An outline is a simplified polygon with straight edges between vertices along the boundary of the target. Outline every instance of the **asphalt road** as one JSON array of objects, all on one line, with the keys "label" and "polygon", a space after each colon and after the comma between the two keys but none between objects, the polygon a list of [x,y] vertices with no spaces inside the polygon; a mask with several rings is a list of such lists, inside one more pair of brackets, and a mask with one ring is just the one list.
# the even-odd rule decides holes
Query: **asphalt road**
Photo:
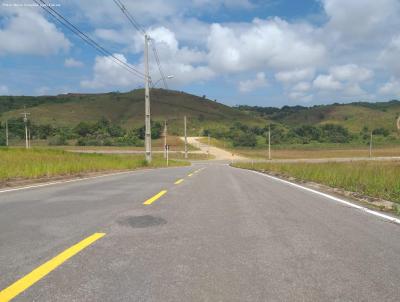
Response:
[{"label": "asphalt road", "polygon": [[[0,193],[0,290],[6,288],[41,265],[94,233],[106,233],[103,237],[84,248],[15,297],[15,301],[400,301],[400,226],[329,199],[254,173],[215,163],[210,165],[200,164],[190,167],[142,171],[4,193]],[[142,203],[163,190],[167,192],[147,206]]]}]

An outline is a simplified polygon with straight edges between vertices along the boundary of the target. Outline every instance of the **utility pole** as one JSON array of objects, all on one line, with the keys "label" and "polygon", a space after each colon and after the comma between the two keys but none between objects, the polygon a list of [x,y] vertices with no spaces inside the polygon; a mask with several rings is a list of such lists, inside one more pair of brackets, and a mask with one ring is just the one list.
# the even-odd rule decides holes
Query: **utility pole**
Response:
[{"label": "utility pole", "polygon": [[164,158],[167,158],[167,122],[165,119],[164,124]]},{"label": "utility pole", "polygon": [[210,134],[208,134],[208,149],[207,154],[208,152],[208,159],[210,156]]},{"label": "utility pole", "polygon": [[187,141],[187,119],[185,114],[184,119],[184,136],[185,144],[184,148],[185,156],[184,156],[186,160],[188,158],[188,154]]},{"label": "utility pole", "polygon": [[145,143],[146,161],[150,164],[152,159],[151,148],[151,129],[150,108],[150,100],[149,83],[150,85],[149,67],[148,48],[149,38],[147,34],[145,34],[144,57],[145,79]]},{"label": "utility pole", "polygon": [[5,124],[6,128],[6,145],[8,148],[9,144],[9,137],[8,124],[8,120],[6,120],[6,126]]},{"label": "utility pole", "polygon": [[30,129],[28,126],[28,148],[31,148],[31,136]]},{"label": "utility pole", "polygon": [[21,113],[24,117],[23,119],[25,126],[25,145],[27,150],[29,147],[28,129],[27,122],[28,122],[28,118],[27,116],[31,114],[29,112],[28,114],[25,110],[25,112]]},{"label": "utility pole", "polygon": [[166,147],[166,162],[168,168],[169,165],[169,145],[166,145],[165,149]]},{"label": "utility pole", "polygon": [[271,160],[271,131],[270,126],[269,124],[268,137],[268,159]]},{"label": "utility pole", "polygon": [[372,157],[372,147],[373,135],[373,131],[371,131],[370,137],[369,152],[369,157]]}]

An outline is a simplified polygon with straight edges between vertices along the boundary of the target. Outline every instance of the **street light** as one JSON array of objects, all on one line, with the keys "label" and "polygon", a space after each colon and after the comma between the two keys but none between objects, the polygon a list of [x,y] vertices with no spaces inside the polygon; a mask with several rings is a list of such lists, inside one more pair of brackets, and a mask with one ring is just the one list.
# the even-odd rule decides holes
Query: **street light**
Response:
[{"label": "street light", "polygon": [[[153,83],[151,88],[155,88],[158,83],[163,79],[162,78],[158,79],[154,84]],[[165,78],[168,79],[172,79],[176,77],[173,75],[169,75]]]}]

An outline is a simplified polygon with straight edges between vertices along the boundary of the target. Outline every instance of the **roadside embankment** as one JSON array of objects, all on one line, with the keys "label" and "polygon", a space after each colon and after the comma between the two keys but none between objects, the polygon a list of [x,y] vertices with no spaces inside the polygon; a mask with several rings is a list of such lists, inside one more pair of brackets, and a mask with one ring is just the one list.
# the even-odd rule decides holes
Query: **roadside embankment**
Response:
[{"label": "roadside embankment", "polygon": [[249,169],[285,178],[292,181],[311,182],[328,186],[334,189],[334,192],[354,198],[358,200],[370,203],[384,210],[393,210],[400,214],[400,160],[394,160],[392,161],[369,161],[308,163],[302,162],[295,163],[239,162],[234,164],[235,167]]},{"label": "roadside embankment", "polygon": [[[166,162],[161,155],[154,156],[151,164],[147,164],[143,155],[121,154],[91,154],[75,153],[51,149],[29,149],[29,150],[14,148],[10,149],[4,148],[0,148],[0,187],[10,186],[28,181],[43,181],[77,176],[81,176],[120,171],[125,171],[143,168],[151,168],[166,167]],[[182,166],[190,164],[184,161],[169,160],[169,166]]]}]

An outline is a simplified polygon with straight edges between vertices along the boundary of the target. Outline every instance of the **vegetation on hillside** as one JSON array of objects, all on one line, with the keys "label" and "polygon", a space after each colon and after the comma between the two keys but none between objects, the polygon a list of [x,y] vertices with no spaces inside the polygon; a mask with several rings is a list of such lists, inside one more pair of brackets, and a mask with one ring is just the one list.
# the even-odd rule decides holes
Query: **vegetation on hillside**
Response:
[{"label": "vegetation on hillside", "polygon": [[[270,124],[271,134],[271,144],[275,145],[288,144],[313,144],[317,143],[324,144],[330,143],[335,144],[353,143],[364,144],[368,144],[370,140],[370,133],[372,132],[376,140],[380,142],[390,142],[395,143],[398,137],[395,133],[391,133],[385,128],[368,129],[368,127],[364,127],[359,133],[352,133],[346,128],[340,125],[334,124],[324,124],[315,126],[309,125],[302,125],[294,127],[287,127],[277,124]],[[234,147],[265,147],[268,142],[268,126],[261,127],[257,126],[250,127],[237,121],[235,124],[228,129],[206,129],[204,134],[227,141]]]},{"label": "vegetation on hillside", "polygon": [[[49,145],[68,145],[68,140],[75,140],[77,146],[143,146],[144,138],[144,126],[136,129],[127,130],[118,125],[113,124],[108,120],[103,118],[96,122],[81,122],[74,127],[57,127],[50,124],[38,125],[31,121],[28,121],[28,125],[32,139],[48,140]],[[8,121],[10,139],[18,139],[23,140],[25,137],[25,125],[22,118],[16,118]],[[152,122],[152,138],[156,139],[160,138],[162,131],[162,125],[157,122]],[[5,133],[5,123],[0,124],[0,146],[6,144]]]},{"label": "vegetation on hillside", "polygon": [[313,181],[333,187],[341,188],[345,190],[359,193],[373,197],[380,198],[400,203],[400,161],[384,162],[378,162],[374,161],[372,162],[318,163],[237,163],[234,165],[241,168],[252,169],[265,172],[273,172],[282,174],[286,176],[291,176],[301,180]]},{"label": "vegetation on hillside", "polygon": [[[400,101],[373,103],[362,102],[347,104],[320,105],[311,107],[297,106],[285,106],[281,108],[249,106],[230,107],[208,99],[204,96],[200,97],[182,92],[159,89],[153,89],[151,93],[153,130],[153,138],[159,137],[163,123],[167,119],[169,135],[183,135],[183,115],[188,117],[188,134],[192,136],[210,135],[227,142],[235,148],[243,147],[262,148],[266,145],[267,127],[271,126],[271,141],[273,145],[292,144],[368,144],[371,130],[376,141],[394,144],[400,139],[395,122],[400,113]],[[9,120],[11,137],[23,139],[24,131],[21,114],[25,105],[30,113],[30,128],[33,139],[47,139],[50,145],[62,145],[73,139],[73,144],[84,145],[143,146],[144,126],[144,103],[143,90],[139,89],[126,93],[113,92],[100,94],[69,94],[54,96],[29,97],[25,96],[0,96],[0,145],[5,145],[4,128],[5,121]]]}]

